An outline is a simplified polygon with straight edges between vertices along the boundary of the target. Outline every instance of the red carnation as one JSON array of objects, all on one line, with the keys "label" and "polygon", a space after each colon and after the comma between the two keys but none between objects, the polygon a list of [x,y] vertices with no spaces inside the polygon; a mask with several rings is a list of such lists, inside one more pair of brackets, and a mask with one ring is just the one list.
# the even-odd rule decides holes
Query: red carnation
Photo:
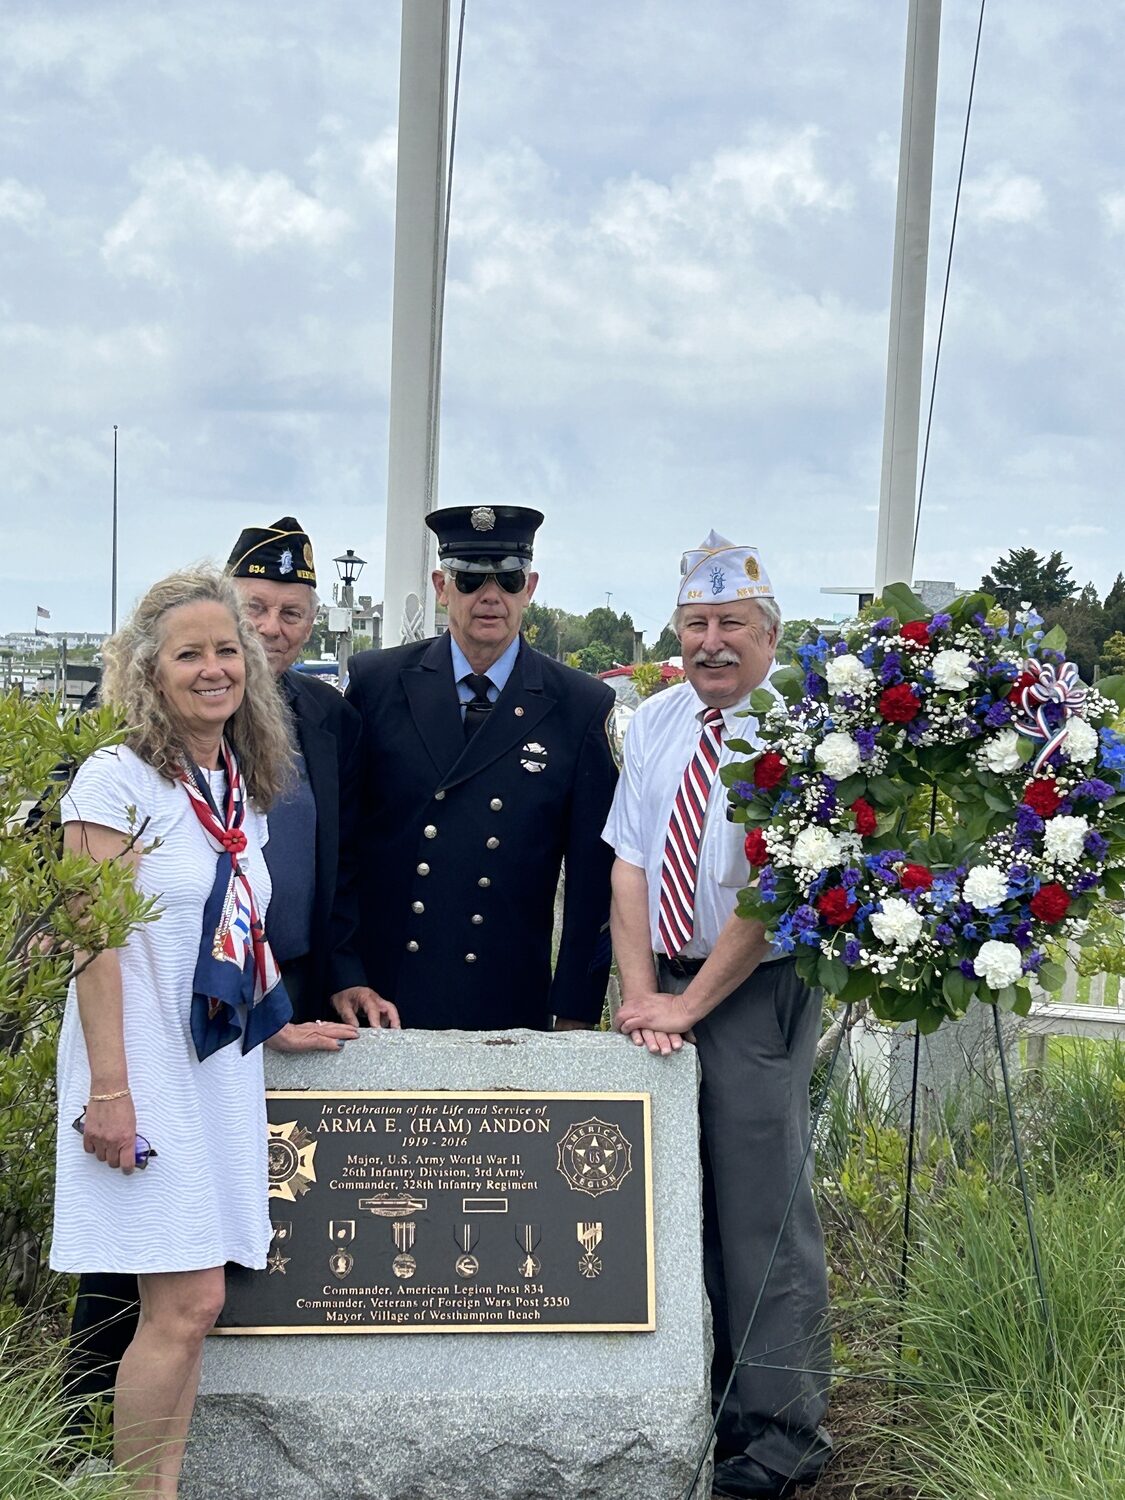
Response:
[{"label": "red carnation", "polygon": [[1030,912],[1038,919],[1049,924],[1058,923],[1066,914],[1070,905],[1070,896],[1064,887],[1056,883],[1050,883],[1042,886],[1030,902]]},{"label": "red carnation", "polygon": [[908,684],[903,683],[885,689],[879,698],[878,707],[883,719],[893,723],[907,723],[914,719],[920,711],[920,704]]},{"label": "red carnation", "polygon": [[746,857],[751,865],[757,867],[765,865],[769,860],[769,855],[762,830],[756,827],[749,830],[745,838],[744,848]]},{"label": "red carnation", "polygon": [[912,621],[902,626],[899,634],[914,646],[919,648],[927,646],[930,640],[930,627],[925,621]]},{"label": "red carnation", "polygon": [[900,878],[901,889],[908,891],[925,891],[931,889],[933,882],[933,875],[928,867],[918,864],[907,864],[902,870]]},{"label": "red carnation", "polygon": [[1037,681],[1036,674],[1025,670],[1015,681],[1007,696],[1009,701],[1018,704],[1025,689]]},{"label": "red carnation", "polygon": [[864,798],[858,798],[851,805],[850,809],[855,816],[857,833],[861,836],[868,836],[874,834],[877,829],[877,817],[874,809]]},{"label": "red carnation", "polygon": [[1062,799],[1057,790],[1053,778],[1035,778],[1027,784],[1022,798],[1022,802],[1041,817],[1048,818],[1053,815],[1061,804]]},{"label": "red carnation", "polygon": [[857,910],[857,904],[846,889],[838,885],[823,892],[817,900],[817,908],[827,924],[833,927],[843,926],[852,919]]},{"label": "red carnation", "polygon": [[786,776],[786,762],[775,752],[770,751],[762,755],[754,766],[753,779],[756,787],[767,790],[775,788]]}]

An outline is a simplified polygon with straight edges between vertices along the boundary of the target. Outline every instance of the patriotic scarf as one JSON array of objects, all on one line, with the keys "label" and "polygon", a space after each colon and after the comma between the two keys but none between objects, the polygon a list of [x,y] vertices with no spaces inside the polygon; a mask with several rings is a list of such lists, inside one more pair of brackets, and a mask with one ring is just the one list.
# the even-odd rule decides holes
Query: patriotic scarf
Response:
[{"label": "patriotic scarf", "polygon": [[[179,773],[193,810],[218,857],[213,887],[204,908],[201,941],[193,981],[191,1032],[200,1061],[241,1036],[244,1054],[282,1028],[292,1018],[292,1009],[258,914],[246,864],[238,858],[248,846],[242,826],[245,813],[244,794],[236,756],[224,740],[220,749],[226,773],[225,806],[220,816],[205,777],[193,767]],[[240,1024],[238,1009],[245,1006],[244,1025]]]}]

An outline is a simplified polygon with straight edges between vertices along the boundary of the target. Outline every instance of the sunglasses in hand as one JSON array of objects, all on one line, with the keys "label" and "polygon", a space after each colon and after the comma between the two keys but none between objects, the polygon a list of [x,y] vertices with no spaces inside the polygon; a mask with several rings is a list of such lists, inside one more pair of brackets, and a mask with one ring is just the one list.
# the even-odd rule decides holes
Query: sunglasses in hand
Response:
[{"label": "sunglasses in hand", "polygon": [[[158,1153],[143,1136],[136,1135],[134,1145],[134,1164],[137,1170],[144,1170],[151,1159],[156,1157]],[[72,1123],[72,1128],[80,1134],[84,1135],[86,1108]]]}]

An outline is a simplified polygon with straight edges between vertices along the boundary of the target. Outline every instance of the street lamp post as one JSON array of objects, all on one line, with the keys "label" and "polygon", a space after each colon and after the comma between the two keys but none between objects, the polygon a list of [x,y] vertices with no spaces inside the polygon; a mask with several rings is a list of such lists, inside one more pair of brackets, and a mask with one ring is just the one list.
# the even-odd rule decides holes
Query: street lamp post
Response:
[{"label": "street lamp post", "polygon": [[329,629],[336,634],[336,653],[338,668],[338,683],[343,685],[351,652],[352,626],[352,616],[354,605],[354,586],[366,562],[349,548],[340,556],[333,559],[339,575],[339,609],[329,610]]}]

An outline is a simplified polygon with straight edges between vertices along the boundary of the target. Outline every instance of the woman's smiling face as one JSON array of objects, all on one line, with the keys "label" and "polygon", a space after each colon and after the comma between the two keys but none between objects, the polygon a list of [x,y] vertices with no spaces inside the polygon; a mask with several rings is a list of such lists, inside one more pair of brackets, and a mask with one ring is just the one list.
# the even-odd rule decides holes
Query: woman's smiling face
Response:
[{"label": "woman's smiling face", "polygon": [[209,600],[182,605],[168,611],[161,622],[162,637],[156,660],[155,684],[172,718],[184,735],[185,743],[198,761],[216,750],[226,723],[243,701],[245,686],[245,664],[235,619],[223,604]]}]

